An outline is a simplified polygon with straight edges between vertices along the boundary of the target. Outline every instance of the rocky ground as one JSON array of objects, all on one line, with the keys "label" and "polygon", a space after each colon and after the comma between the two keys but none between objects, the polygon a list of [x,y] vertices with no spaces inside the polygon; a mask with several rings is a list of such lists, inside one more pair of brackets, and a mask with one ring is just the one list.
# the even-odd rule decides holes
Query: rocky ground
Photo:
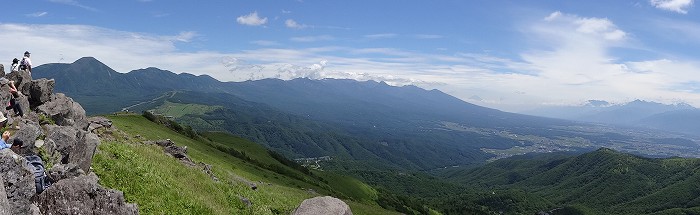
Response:
[{"label": "rocky ground", "polygon": [[[99,137],[92,132],[97,128],[107,126],[103,120],[90,120],[86,117],[84,109],[79,104],[63,94],[53,92],[55,81],[44,79],[33,80],[26,71],[14,72],[5,75],[3,70],[1,75],[12,81],[21,93],[17,101],[24,110],[24,116],[14,116],[11,112],[8,117],[8,125],[4,129],[12,132],[8,144],[17,139],[24,141],[24,147],[16,152],[9,149],[0,150],[0,215],[19,214],[138,214],[138,206],[125,202],[123,195],[120,191],[103,188],[97,183],[98,178],[90,169],[92,158],[100,141]],[[37,153],[43,158],[48,174],[54,181],[53,185],[40,194],[36,193],[33,172],[23,156]],[[8,85],[2,85],[0,89],[0,104],[7,104],[11,96]]]}]

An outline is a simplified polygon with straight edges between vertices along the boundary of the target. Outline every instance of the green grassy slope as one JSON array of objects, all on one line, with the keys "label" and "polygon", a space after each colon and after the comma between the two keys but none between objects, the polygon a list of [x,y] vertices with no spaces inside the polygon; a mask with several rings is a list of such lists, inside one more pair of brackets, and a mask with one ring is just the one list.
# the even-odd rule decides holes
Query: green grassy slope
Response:
[{"label": "green grassy slope", "polygon": [[[360,195],[350,192],[343,194],[343,189],[335,189],[320,179],[325,177],[297,173],[303,177],[298,178],[290,177],[271,170],[265,165],[282,165],[279,161],[264,154],[261,147],[254,147],[253,143],[240,139],[229,139],[220,134],[213,136],[213,142],[204,139],[194,140],[174,132],[167,128],[149,121],[142,116],[126,115],[122,116],[109,116],[116,128],[122,131],[114,134],[115,140],[102,142],[94,158],[93,169],[101,177],[100,184],[123,191],[128,201],[138,203],[141,214],[288,214],[305,199],[318,195],[350,196],[358,201],[346,200],[353,210],[354,214],[397,214],[380,207],[371,201],[371,195]],[[220,181],[214,181],[198,167],[190,167],[180,163],[174,158],[166,155],[159,146],[140,144],[144,140],[157,140],[159,139],[172,139],[178,146],[188,146],[188,155],[196,162],[203,162],[213,166],[213,173]],[[232,146],[254,159],[257,163],[238,158],[213,147],[215,145]],[[250,199],[253,204],[249,208],[240,200],[241,196]],[[249,183],[256,183],[258,188],[255,192],[249,187]],[[359,190],[368,188],[358,181],[351,186],[360,185]],[[296,171],[289,167],[288,171]]]}]

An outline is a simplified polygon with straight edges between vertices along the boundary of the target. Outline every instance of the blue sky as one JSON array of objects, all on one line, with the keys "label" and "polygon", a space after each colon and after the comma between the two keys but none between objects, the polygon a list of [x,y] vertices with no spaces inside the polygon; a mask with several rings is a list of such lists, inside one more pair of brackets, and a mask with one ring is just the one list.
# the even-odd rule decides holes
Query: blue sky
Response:
[{"label": "blue sky", "polygon": [[395,85],[411,84],[430,89],[436,88],[469,102],[510,111],[519,111],[543,105],[575,105],[594,99],[620,103],[638,99],[669,103],[685,102],[700,107],[700,60],[696,52],[700,47],[700,18],[692,0],[550,1],[477,1],[455,0],[432,1],[366,0],[344,1],[284,0],[237,1],[233,0],[168,1],[161,0],[27,0],[17,9],[5,10],[0,21],[0,57],[9,61],[29,49],[35,64],[72,62],[83,56],[93,56],[121,73],[152,66],[178,73],[207,74],[223,81],[240,81],[265,78],[346,78],[382,81]]}]

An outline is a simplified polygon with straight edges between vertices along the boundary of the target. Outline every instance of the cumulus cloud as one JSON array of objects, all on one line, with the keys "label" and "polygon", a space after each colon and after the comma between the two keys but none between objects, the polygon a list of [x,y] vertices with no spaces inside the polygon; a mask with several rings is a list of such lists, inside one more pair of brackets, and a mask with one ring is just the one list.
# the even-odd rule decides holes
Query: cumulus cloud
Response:
[{"label": "cumulus cloud", "polygon": [[302,24],[300,24],[295,21],[291,19],[287,19],[285,22],[286,27],[296,29],[302,29],[310,27],[310,26]]},{"label": "cumulus cloud", "polygon": [[48,12],[34,12],[36,13],[26,14],[26,16],[31,17],[42,17],[48,15]]},{"label": "cumulus cloud", "polygon": [[650,0],[650,4],[655,7],[659,9],[675,12],[683,14],[687,14],[688,10],[688,8],[692,6],[693,4],[693,0]]},{"label": "cumulus cloud", "polygon": [[[603,38],[607,40],[622,40],[627,37],[627,33],[619,29],[613,22],[606,18],[586,17],[581,17],[574,15],[564,14],[559,11],[556,11],[544,18],[545,21],[563,28],[574,27],[568,30],[574,30],[577,32]],[[564,34],[570,32],[561,32],[558,34]]]},{"label": "cumulus cloud", "polygon": [[241,16],[236,19],[239,24],[253,26],[258,26],[263,25],[267,23],[267,18],[265,17],[263,18],[259,17],[257,11],[256,11],[247,15]]}]

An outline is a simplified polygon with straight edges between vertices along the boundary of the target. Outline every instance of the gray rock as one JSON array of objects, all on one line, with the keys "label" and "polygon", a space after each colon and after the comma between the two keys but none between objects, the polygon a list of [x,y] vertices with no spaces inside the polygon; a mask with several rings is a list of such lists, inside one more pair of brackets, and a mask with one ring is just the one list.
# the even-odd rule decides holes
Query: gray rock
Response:
[{"label": "gray rock", "polygon": [[18,90],[19,90],[23,89],[24,85],[31,83],[32,79],[32,78],[28,71],[24,70],[21,70],[17,72],[10,72],[10,73],[6,75],[6,78],[12,81],[15,81],[15,85]]},{"label": "gray rock", "polygon": [[76,165],[74,164],[56,164],[48,170],[47,175],[52,179],[55,181],[59,181],[64,179],[76,177],[83,175],[85,175],[85,172]]},{"label": "gray rock", "polygon": [[24,144],[22,148],[22,152],[21,155],[26,155],[32,153],[34,149],[34,142],[39,136],[43,134],[41,127],[37,123],[37,122],[25,120],[22,120],[16,123],[20,128],[14,135],[10,137],[9,142],[11,142],[17,139],[21,140]]},{"label": "gray rock", "polygon": [[31,106],[32,107],[36,107],[45,103],[49,101],[53,92],[55,83],[54,79],[48,79],[42,78],[37,80],[33,80],[25,85],[20,89],[22,93],[28,96],[28,100]]},{"label": "gray rock", "polygon": [[52,95],[49,101],[37,107],[36,111],[50,118],[55,121],[56,125],[67,126],[73,126],[80,129],[86,129],[88,124],[84,109],[78,103],[73,101],[73,99],[68,97],[61,93]]},{"label": "gray rock", "polygon": [[155,144],[160,145],[158,146],[164,147],[173,146],[174,144],[174,142],[169,139],[165,139],[167,140],[159,140],[155,141]]},{"label": "gray rock", "polygon": [[185,146],[181,147],[173,145],[165,147],[164,146],[164,151],[169,154],[176,158],[180,159],[181,158],[187,157],[186,152],[187,154],[187,147]]},{"label": "gray rock", "polygon": [[2,64],[0,64],[0,77],[5,76],[6,72],[5,74],[4,65]]},{"label": "gray rock", "polygon": [[30,206],[30,214],[33,215],[42,215],[41,211],[40,210],[36,204],[34,203],[33,202]]},{"label": "gray rock", "polygon": [[77,141],[78,130],[72,127],[64,126],[49,125],[45,127],[47,132],[44,141],[44,147],[51,162],[55,164],[67,164],[70,157],[70,154]]},{"label": "gray rock", "polygon": [[88,121],[88,129],[86,129],[90,132],[94,132],[92,131],[102,128],[106,128],[108,129],[112,127],[112,121],[104,117],[96,116],[98,117],[91,117],[87,119]]},{"label": "gray rock", "polygon": [[4,186],[11,214],[31,214],[30,210],[30,206],[32,203],[31,198],[36,195],[34,180],[34,176],[23,157],[16,154],[8,149],[0,150],[0,174],[6,186]]},{"label": "gray rock", "polygon": [[100,142],[99,137],[95,134],[84,131],[80,131],[79,138],[77,144],[73,149],[69,159],[69,163],[77,164],[83,171],[88,172],[92,163],[92,159],[98,146]]},{"label": "gray rock", "polygon": [[346,203],[339,199],[333,197],[327,196],[322,197],[316,197],[309,199],[304,200],[298,208],[294,211],[293,215],[353,215],[349,207]]},{"label": "gray rock", "polygon": [[244,203],[246,207],[251,207],[253,203],[252,202],[252,201],[247,198],[239,196],[239,200],[240,199],[242,203]]},{"label": "gray rock", "polygon": [[1,176],[0,179],[0,215],[11,215],[10,207],[9,202],[7,198],[7,194],[5,190],[5,186],[4,181]]},{"label": "gray rock", "polygon": [[138,214],[137,205],[126,203],[122,192],[101,187],[97,182],[99,178],[93,173],[89,173],[91,174],[62,180],[54,184],[39,195],[38,200],[39,207],[44,214],[60,215],[79,214],[108,215],[119,215],[123,214],[127,215]]},{"label": "gray rock", "polygon": [[76,129],[75,127],[49,125],[51,126],[46,126],[47,134],[45,140],[45,147],[50,160],[55,164],[75,164],[84,171],[88,172],[97,146],[99,143],[99,139],[96,134],[86,132],[86,131]]}]

